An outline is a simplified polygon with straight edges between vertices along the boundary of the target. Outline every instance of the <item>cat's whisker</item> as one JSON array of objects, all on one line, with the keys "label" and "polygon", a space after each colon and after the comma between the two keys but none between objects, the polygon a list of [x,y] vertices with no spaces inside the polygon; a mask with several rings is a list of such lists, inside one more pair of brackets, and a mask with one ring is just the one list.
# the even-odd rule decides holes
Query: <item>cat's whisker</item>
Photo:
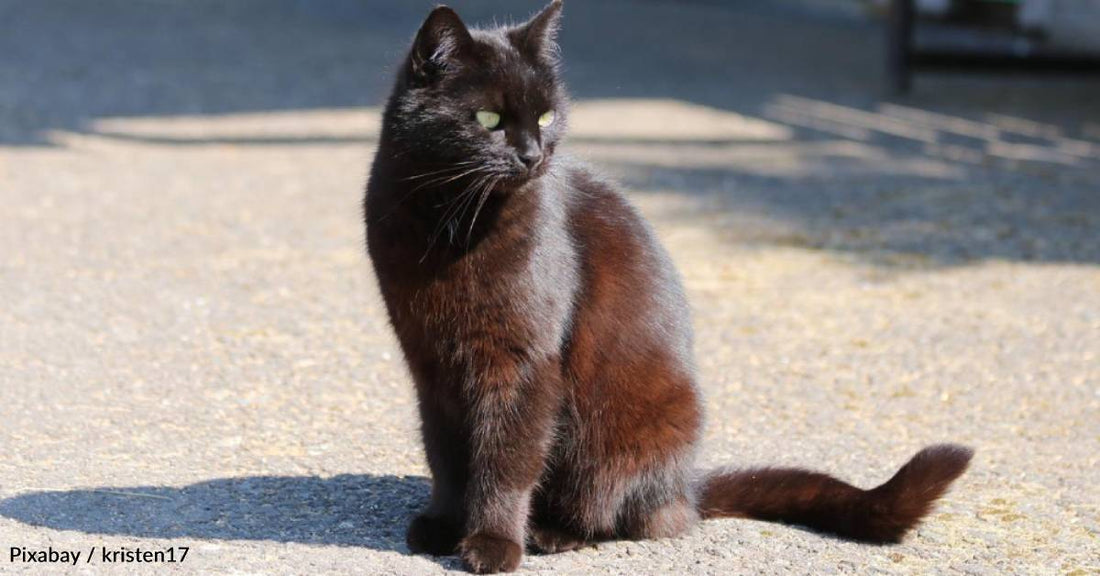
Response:
[{"label": "cat's whisker", "polygon": [[[423,187],[419,186],[408,190],[404,193],[387,213],[381,217],[379,221],[383,221],[389,217],[415,193]],[[436,207],[441,207],[447,204],[446,202],[441,204],[436,205]]]},{"label": "cat's whisker", "polygon": [[448,233],[448,243],[453,245],[455,237],[456,230],[460,225],[465,213],[470,200],[473,196],[473,191],[476,187],[472,186],[460,195],[460,202],[456,203],[455,209],[451,217],[447,219],[446,229]]},{"label": "cat's whisker", "polygon": [[[474,183],[453,199],[441,206],[451,206],[444,213],[430,238],[428,247],[421,261],[423,261],[445,229],[450,229],[450,243],[454,242],[454,226],[458,225],[464,218],[468,208],[476,203],[477,206],[473,220],[476,221],[477,214],[486,200],[488,193],[501,177],[490,172],[479,176]],[[471,234],[468,234],[467,241],[468,246]]]},{"label": "cat's whisker", "polygon": [[481,194],[481,196],[473,215],[469,228],[467,238],[467,244],[468,246],[478,216],[487,199],[491,193],[492,189],[499,181],[501,177],[497,177],[493,180],[491,180],[489,185],[485,187]]},{"label": "cat's whisker", "polygon": [[442,169],[415,175],[400,179],[400,181],[409,181],[440,174],[452,172],[463,169],[465,167],[477,163],[477,160],[469,160],[455,163],[452,165]]},{"label": "cat's whisker", "polygon": [[457,221],[461,222],[465,216],[469,204],[471,199],[476,196],[476,191],[487,176],[483,175],[478,177],[468,189],[464,191],[461,196],[462,202],[459,213],[457,215]]},{"label": "cat's whisker", "polygon": [[456,196],[435,205],[436,208],[441,208],[450,206],[460,201],[469,193],[471,189],[476,188],[479,183],[487,175],[480,175],[482,176],[477,176],[472,184]]},{"label": "cat's whisker", "polygon": [[[426,182],[405,192],[398,200],[390,210],[379,219],[380,222],[386,220],[395,213],[397,209],[407,201],[414,193],[427,186],[436,183],[436,179]],[[453,199],[436,205],[437,208],[444,207],[457,200]],[[475,173],[479,170],[467,170],[466,173],[459,175],[460,178],[468,173]],[[450,177],[450,174],[438,177],[438,180],[442,181]],[[478,162],[471,160],[466,164]]]},{"label": "cat's whisker", "polygon": [[474,204],[473,199],[476,197],[481,198],[477,203],[477,207],[471,220],[466,240],[466,248],[469,248],[474,222],[476,222],[477,214],[480,210],[481,205],[484,201],[484,195],[496,185],[496,179],[491,173],[478,181],[474,188],[475,193],[470,195],[470,199],[464,205],[462,212],[459,216],[459,221],[462,221],[469,206]]},{"label": "cat's whisker", "polygon": [[444,213],[429,239],[429,243],[420,261],[422,263],[431,251],[438,239],[444,229],[446,229],[463,204],[460,202],[464,199],[473,197],[474,186],[466,189],[454,199],[449,202],[449,207]]},{"label": "cat's whisker", "polygon": [[482,171],[482,167],[479,165],[455,175],[445,175],[422,183],[413,189],[414,192],[425,188],[441,186],[478,172]]}]

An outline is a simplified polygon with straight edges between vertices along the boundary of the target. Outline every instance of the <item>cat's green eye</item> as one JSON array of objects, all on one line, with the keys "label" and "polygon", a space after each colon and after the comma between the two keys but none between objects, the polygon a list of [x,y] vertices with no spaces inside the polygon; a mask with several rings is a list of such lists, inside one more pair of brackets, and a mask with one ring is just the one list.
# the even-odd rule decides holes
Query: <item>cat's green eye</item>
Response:
[{"label": "cat's green eye", "polygon": [[501,118],[500,114],[485,110],[476,111],[476,118],[479,124],[485,128],[491,130],[496,128],[500,124]]},{"label": "cat's green eye", "polygon": [[538,125],[544,128],[550,125],[555,121],[556,117],[556,113],[552,110],[548,111],[539,117],[538,121]]}]

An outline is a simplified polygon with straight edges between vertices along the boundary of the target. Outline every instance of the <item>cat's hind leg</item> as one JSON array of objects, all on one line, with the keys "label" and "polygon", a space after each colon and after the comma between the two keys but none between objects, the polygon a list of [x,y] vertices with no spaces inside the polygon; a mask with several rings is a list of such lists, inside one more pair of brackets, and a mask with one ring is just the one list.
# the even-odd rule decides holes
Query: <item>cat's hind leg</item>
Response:
[{"label": "cat's hind leg", "polygon": [[645,540],[677,537],[683,535],[695,525],[700,519],[693,502],[688,498],[682,497],[670,502],[663,504],[644,512],[638,512],[625,519],[622,525],[622,537],[631,540]]},{"label": "cat's hind leg", "polygon": [[635,540],[670,538],[680,536],[690,530],[700,519],[690,481],[690,475],[681,459],[673,459],[662,466],[636,478],[627,497],[619,510],[616,535],[621,538]]},{"label": "cat's hind leg", "polygon": [[531,548],[535,551],[542,554],[553,554],[575,550],[589,545],[591,542],[583,536],[559,524],[546,522],[539,522],[530,527],[529,542]]}]

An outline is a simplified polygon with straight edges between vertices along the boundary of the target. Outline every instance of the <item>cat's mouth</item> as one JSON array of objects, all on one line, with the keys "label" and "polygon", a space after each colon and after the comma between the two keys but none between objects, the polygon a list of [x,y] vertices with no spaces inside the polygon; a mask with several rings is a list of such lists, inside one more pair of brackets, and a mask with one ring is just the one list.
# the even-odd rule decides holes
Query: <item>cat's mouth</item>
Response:
[{"label": "cat's mouth", "polygon": [[502,178],[497,186],[497,190],[503,192],[508,192],[517,191],[521,188],[545,175],[549,167],[549,161],[544,161],[529,169],[527,168],[512,171],[507,175]]}]

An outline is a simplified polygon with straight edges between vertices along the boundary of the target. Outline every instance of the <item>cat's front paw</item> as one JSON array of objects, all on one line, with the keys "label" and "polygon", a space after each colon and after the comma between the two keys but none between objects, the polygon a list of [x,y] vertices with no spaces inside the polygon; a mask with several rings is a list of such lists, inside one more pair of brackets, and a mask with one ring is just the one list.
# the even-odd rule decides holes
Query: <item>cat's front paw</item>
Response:
[{"label": "cat's front paw", "polygon": [[522,560],[523,552],[521,545],[511,540],[484,533],[476,533],[464,539],[460,545],[460,555],[465,566],[469,571],[480,574],[515,571],[519,566]]},{"label": "cat's front paw", "polygon": [[462,535],[458,523],[446,518],[429,516],[421,514],[414,519],[407,530],[406,539],[409,550],[416,554],[428,554],[438,556],[450,555],[455,553]]}]

